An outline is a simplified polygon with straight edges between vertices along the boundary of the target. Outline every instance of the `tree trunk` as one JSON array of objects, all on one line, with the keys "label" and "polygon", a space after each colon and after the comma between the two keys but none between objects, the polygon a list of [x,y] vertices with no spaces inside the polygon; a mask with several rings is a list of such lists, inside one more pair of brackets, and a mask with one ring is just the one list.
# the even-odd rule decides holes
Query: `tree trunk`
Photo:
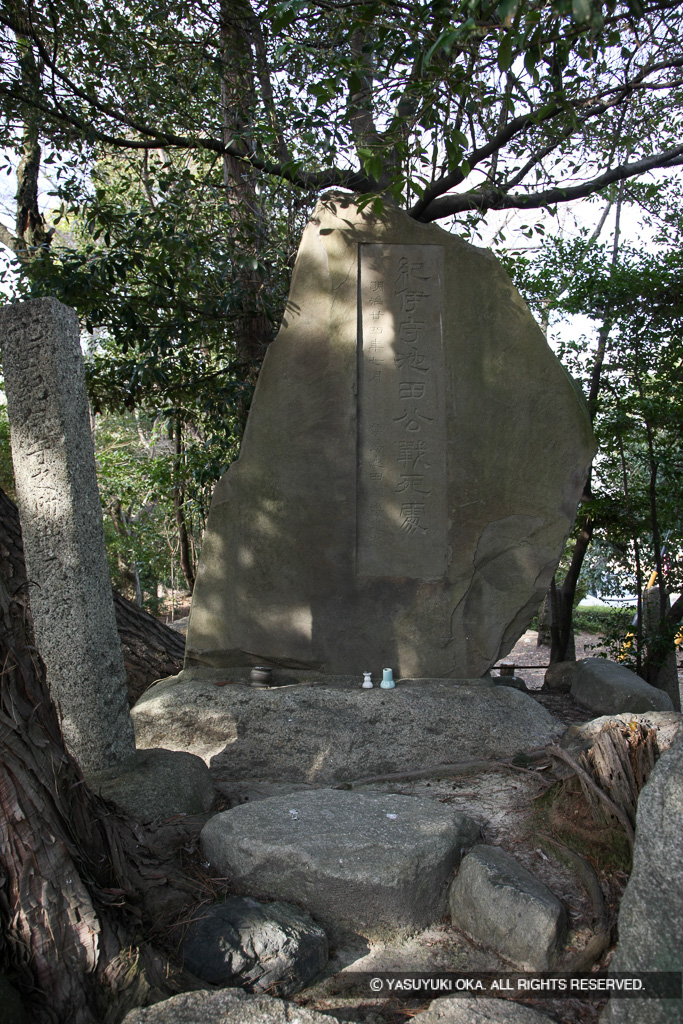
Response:
[{"label": "tree trunk", "polygon": [[[613,722],[603,727],[590,748],[581,754],[579,762],[588,772],[616,806],[622,810],[635,829],[638,796],[649,777],[659,756],[656,728],[649,728],[639,723],[633,723],[627,729]],[[594,818],[598,824],[611,826],[617,820],[582,781],[582,788],[590,806]]]},{"label": "tree trunk", "polygon": [[[143,597],[138,568],[134,559],[127,558],[122,551],[119,551],[117,558],[119,572],[128,592],[135,593],[135,602],[141,609],[143,605]],[[110,509],[110,513],[114,528],[126,547],[130,550],[132,537],[128,517],[124,511],[120,500],[116,500],[114,504]]]},{"label": "tree trunk", "polygon": [[[592,538],[594,526],[591,516],[586,516],[576,541],[570,565],[561,586],[557,586],[554,578],[551,585],[551,645],[550,664],[575,659],[575,651],[572,619],[577,584],[584,559]],[[590,489],[590,477],[586,487]]]},{"label": "tree trunk", "polygon": [[56,712],[46,685],[45,670],[35,646],[18,522],[11,501],[0,493],[0,656],[4,670],[0,676],[0,741],[3,753],[0,765],[0,915],[4,937],[3,965],[13,971],[36,1024],[113,1024],[128,1008],[155,1002],[193,984],[189,979],[169,969],[168,962],[139,941],[140,924],[155,911],[153,896],[161,876],[172,889],[181,876],[169,864],[161,866],[132,827],[86,787],[80,768],[64,747]]},{"label": "tree trunk", "polygon": [[[669,624],[667,619],[670,609],[670,599],[663,584],[656,585],[645,591],[641,605],[644,630],[647,641],[647,651],[641,674],[649,684],[663,690],[671,698],[674,710],[681,711],[680,691],[678,677],[677,654],[674,638],[678,628]],[[662,615],[662,603],[664,603],[664,611]]]},{"label": "tree trunk", "polygon": [[184,508],[185,496],[185,490],[183,482],[183,462],[182,423],[178,415],[173,420],[172,430],[174,442],[174,476],[173,493],[174,507],[179,540],[180,563],[189,591],[193,592],[195,581],[195,573]]},{"label": "tree trunk", "polygon": [[[176,674],[182,668],[184,657],[184,639],[179,633],[160,622],[134,604],[114,592],[114,604],[119,635],[123,650],[129,701],[132,706],[152,682],[165,676]],[[5,570],[12,573],[11,580],[13,592],[21,590],[27,585],[20,524],[17,507],[0,488],[0,559],[9,560]]]},{"label": "tree trunk", "polygon": [[[220,12],[221,62],[221,114],[224,143],[228,144],[240,138],[244,153],[253,148],[253,141],[248,134],[253,121],[253,111],[260,105],[255,93],[255,82],[260,78],[268,93],[270,87],[258,73],[255,51],[259,50],[258,23],[249,0],[221,0]],[[253,375],[260,366],[273,335],[273,325],[266,312],[261,296],[267,294],[267,282],[256,269],[245,265],[237,272],[242,294],[250,297],[253,306],[244,310],[235,323],[235,346],[237,359],[244,364],[245,375]],[[243,227],[249,225],[250,242],[258,259],[264,249],[267,233],[267,218],[263,203],[257,191],[254,173],[245,162],[224,153],[223,160],[223,174],[226,202],[231,207],[235,221]],[[269,98],[265,95],[260,99],[267,103]]]},{"label": "tree trunk", "polygon": [[[574,549],[569,569],[560,588],[556,588],[553,580],[553,605],[552,614],[556,624],[552,632],[550,663],[575,660],[575,653],[569,654],[574,645],[572,623],[574,601],[581,568],[593,536],[594,523],[590,514],[585,516]],[[609,336],[612,325],[612,313],[609,308],[605,314],[598,338],[591,374],[588,398],[588,407],[591,423],[594,424],[598,409],[602,380],[602,372],[608,348]],[[621,181],[617,199],[610,274],[614,274],[619,253],[620,221],[623,197],[623,183]],[[592,465],[585,486],[582,501],[592,498]]]},{"label": "tree trunk", "polygon": [[168,627],[123,597],[113,592],[118,632],[122,643],[129,700],[131,707],[152,683],[161,678],[178,673],[183,667],[185,644],[184,637],[177,631]]}]

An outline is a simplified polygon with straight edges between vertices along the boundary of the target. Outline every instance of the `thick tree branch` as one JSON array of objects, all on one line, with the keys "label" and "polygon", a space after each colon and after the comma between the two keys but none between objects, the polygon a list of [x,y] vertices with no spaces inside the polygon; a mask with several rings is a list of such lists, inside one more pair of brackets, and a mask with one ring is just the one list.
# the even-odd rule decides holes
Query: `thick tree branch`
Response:
[{"label": "thick tree branch", "polygon": [[[138,139],[120,135],[113,135],[96,127],[70,112],[62,112],[35,97],[28,97],[0,82],[0,100],[4,97],[13,101],[23,103],[41,112],[59,124],[75,128],[87,139],[125,150],[160,150],[167,149],[202,150],[220,155],[230,155],[251,165],[254,169],[280,178],[310,191],[321,190],[334,187],[345,187],[355,191],[370,191],[373,184],[365,174],[354,171],[333,168],[320,172],[306,172],[286,163],[282,164],[262,158],[253,152],[245,153],[235,143],[225,144],[219,139],[184,136],[143,126],[138,129],[146,138]],[[119,121],[137,131],[137,127],[122,117]]]},{"label": "thick tree branch", "polygon": [[0,243],[13,252],[16,252],[19,245],[19,240],[0,222]]},{"label": "thick tree branch", "polygon": [[[500,151],[502,147],[533,124],[539,124],[556,116],[560,113],[561,108],[554,104],[537,111],[525,114],[513,119],[484,146],[474,151],[468,156],[467,161],[471,169],[489,157]],[[465,177],[459,167],[443,177],[426,190],[423,198],[414,205],[410,212],[411,217],[421,220],[437,219],[424,216],[425,212],[432,206],[436,199],[463,181]]]},{"label": "thick tree branch", "polygon": [[632,163],[624,163],[578,185],[551,188],[535,193],[508,195],[503,191],[490,188],[461,194],[451,194],[434,199],[418,219],[425,222],[429,222],[473,210],[481,211],[511,209],[538,209],[587,197],[616,182],[641,175],[652,169],[683,165],[683,144]]}]

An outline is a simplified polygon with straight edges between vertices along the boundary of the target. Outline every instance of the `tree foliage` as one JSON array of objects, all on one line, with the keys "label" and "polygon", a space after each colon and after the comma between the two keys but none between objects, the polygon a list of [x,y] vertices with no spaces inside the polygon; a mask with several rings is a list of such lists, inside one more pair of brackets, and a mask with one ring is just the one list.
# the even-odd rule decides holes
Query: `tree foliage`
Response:
[{"label": "tree foliage", "polygon": [[112,0],[55,0],[46,6],[29,0],[4,0],[0,97],[5,113],[5,142],[19,146],[29,114],[52,151],[61,155],[59,193],[78,196],[82,169],[103,147],[122,152],[183,152],[213,157],[218,172],[225,157],[249,173],[286,181],[313,194],[331,186],[348,188],[361,195],[388,193],[423,221],[475,210],[546,207],[592,193],[610,183],[683,161],[676,102],[680,88],[681,57],[680,4],[665,0],[598,3],[592,0],[418,2],[377,0],[257,0],[145,3],[124,10]]},{"label": "tree foliage", "polygon": [[587,250],[584,239],[569,243],[559,238],[546,245],[535,265],[517,263],[517,279],[539,311],[552,301],[564,315],[580,312],[594,321],[599,335],[594,349],[582,337],[562,342],[560,356],[589,391],[598,353],[600,357],[600,385],[594,409],[594,422],[599,448],[591,478],[591,493],[582,510],[593,522],[598,542],[583,566],[584,579],[601,592],[624,591],[640,596],[655,572],[661,593],[658,635],[646,635],[641,624],[629,648],[635,667],[654,682],[659,667],[645,650],[670,645],[683,609],[668,612],[666,593],[679,593],[683,587],[683,475],[683,264],[680,247],[648,253],[623,244],[612,251],[598,244]]}]

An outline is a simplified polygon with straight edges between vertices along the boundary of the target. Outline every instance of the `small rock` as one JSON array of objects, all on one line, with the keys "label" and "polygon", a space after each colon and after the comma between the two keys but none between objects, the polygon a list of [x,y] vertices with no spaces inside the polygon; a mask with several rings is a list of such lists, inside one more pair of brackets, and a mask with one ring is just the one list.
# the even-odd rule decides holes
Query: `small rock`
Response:
[{"label": "small rock", "polygon": [[186,967],[199,978],[216,985],[245,988],[249,992],[267,992],[272,995],[290,996],[304,988],[323,968],[328,958],[328,945],[326,933],[304,912],[286,903],[278,902],[265,905],[249,898],[231,897],[224,902],[213,906],[189,926],[179,948]]},{"label": "small rock", "polygon": [[544,692],[557,693],[570,693],[573,679],[576,672],[578,663],[574,661],[552,663],[545,672],[543,690]]},{"label": "small rock", "polygon": [[149,1007],[133,1009],[126,1016],[121,1024],[338,1024],[337,1019],[266,995],[249,995],[238,989],[225,989],[218,991],[201,991],[181,994]]},{"label": "small rock", "polygon": [[132,757],[112,768],[87,774],[86,779],[91,789],[113,802],[131,817],[141,822],[168,818],[178,814],[201,814],[211,809],[214,799],[214,791],[211,772],[202,759],[190,753],[160,748],[137,749]]},{"label": "small rock", "polygon": [[524,970],[542,971],[551,969],[559,946],[566,932],[566,912],[556,896],[513,857],[497,847],[477,845],[462,860],[458,874],[451,886],[449,900],[453,924]]},{"label": "small rock", "polygon": [[671,699],[665,692],[650,685],[630,670],[619,664],[600,658],[588,658],[578,662],[571,686],[571,694],[577,701],[597,714],[618,714],[626,712],[669,711],[673,710]]},{"label": "small rock", "polygon": [[528,693],[529,691],[523,678],[513,675],[501,675],[493,678],[494,685],[499,686],[506,686]]}]

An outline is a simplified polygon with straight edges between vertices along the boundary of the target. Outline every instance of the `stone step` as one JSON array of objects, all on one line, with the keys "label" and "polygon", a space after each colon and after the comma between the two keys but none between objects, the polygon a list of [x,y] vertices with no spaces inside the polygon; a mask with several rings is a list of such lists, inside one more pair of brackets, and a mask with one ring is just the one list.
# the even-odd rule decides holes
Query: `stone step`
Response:
[{"label": "stone step", "polygon": [[347,928],[368,937],[394,931],[421,929],[445,914],[447,886],[464,852],[479,840],[480,828],[471,818],[444,804],[401,795],[323,789],[267,798],[254,804],[244,804],[212,817],[201,832],[201,849],[211,867],[253,894],[290,900],[303,906],[333,934]]},{"label": "stone step", "polygon": [[472,998],[460,997],[445,997],[434,1001],[426,1011],[413,1017],[414,1024],[554,1024],[553,1020],[544,1014],[528,1006],[503,999],[479,997]]},{"label": "stone step", "polygon": [[226,989],[218,991],[201,991],[181,994],[148,1007],[136,1008],[127,1014],[122,1024],[336,1024],[337,1019],[267,995],[249,995],[237,989]]},{"label": "stone step", "polygon": [[449,902],[453,924],[477,941],[492,949],[523,970],[540,972],[552,969],[560,945],[566,933],[567,921],[565,909],[555,895],[511,855],[497,847],[477,845],[463,859],[457,876],[450,889]]}]

